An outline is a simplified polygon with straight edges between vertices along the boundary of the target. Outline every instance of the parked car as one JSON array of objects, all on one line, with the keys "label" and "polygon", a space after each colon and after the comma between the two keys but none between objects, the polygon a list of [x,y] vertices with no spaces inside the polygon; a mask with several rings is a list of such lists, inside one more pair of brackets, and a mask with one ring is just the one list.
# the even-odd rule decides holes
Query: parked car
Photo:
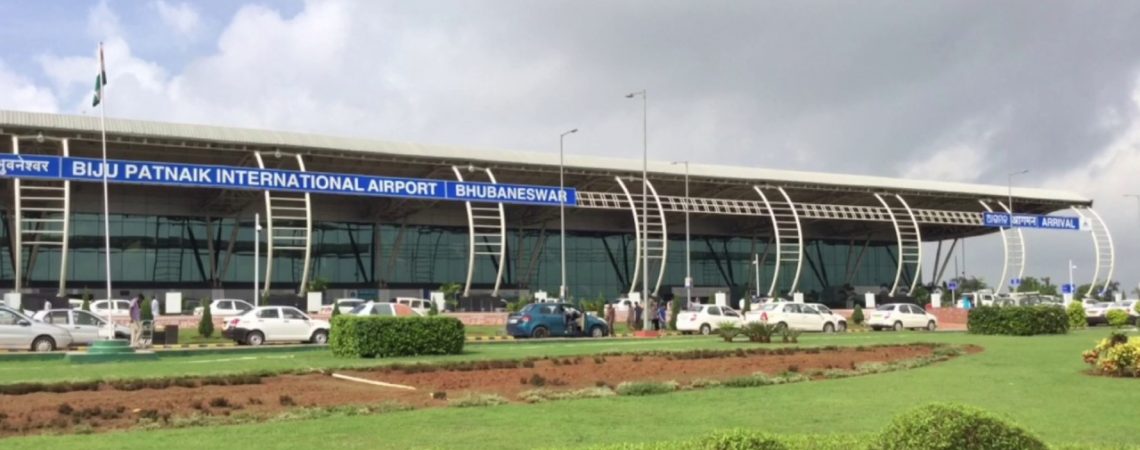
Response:
[{"label": "parked car", "polygon": [[340,313],[344,314],[350,312],[355,308],[367,302],[366,300],[355,298],[343,298],[341,299],[337,299],[331,304],[323,305],[320,310],[320,314],[331,314],[335,304],[338,308]]},{"label": "parked car", "polygon": [[431,300],[418,298],[406,297],[397,297],[395,303],[397,304],[401,304],[409,307],[421,315],[427,315],[431,308]]},{"label": "parked car", "polygon": [[628,299],[628,298],[623,297],[617,299],[610,302],[613,306],[615,312],[628,312],[632,310],[639,302]]},{"label": "parked car", "polygon": [[82,299],[69,299],[68,302],[70,308],[73,309],[82,309],[83,301]]},{"label": "parked car", "polygon": [[60,348],[68,348],[72,343],[72,338],[69,332],[63,328],[50,324],[38,322],[18,310],[4,306],[0,306],[0,347],[19,349],[27,349],[38,352],[53,351]]},{"label": "parked car", "polygon": [[[253,305],[243,300],[237,299],[218,299],[212,301],[210,305],[210,310],[213,317],[241,315],[253,309]],[[204,311],[202,306],[194,308],[193,313],[194,316],[201,316]]]},{"label": "parked car", "polygon": [[[106,320],[90,312],[76,309],[53,309],[36,312],[32,318],[39,322],[55,325],[65,329],[70,333],[74,345],[86,345],[101,339],[100,332],[106,325]],[[114,334],[116,339],[130,339],[130,328],[120,325],[114,325]]]},{"label": "parked car", "polygon": [[1085,312],[1087,324],[1091,326],[1101,324],[1107,324],[1107,312],[1112,307],[1112,303],[1102,302],[1085,302]]},{"label": "parked car", "polygon": [[222,335],[240,344],[256,346],[269,342],[305,342],[321,344],[327,343],[330,326],[327,321],[313,319],[296,308],[289,306],[265,306],[255,308],[246,313],[224,322]]},{"label": "parked car", "polygon": [[525,306],[519,312],[509,314],[506,329],[507,334],[518,338],[573,337],[587,336],[592,337],[601,337],[608,336],[611,332],[605,321],[593,315],[585,315],[584,331],[579,329],[581,325],[582,313],[571,305],[564,303],[533,303]]},{"label": "parked car", "polygon": [[[828,314],[824,315],[814,304],[803,304],[787,302],[760,304],[756,310],[745,313],[745,322],[757,322],[774,324],[780,329],[788,328],[803,331],[811,331],[834,332],[841,326],[846,330],[846,322],[841,316],[835,315],[828,310]],[[827,309],[821,305],[817,305],[822,308]]]},{"label": "parked car", "polygon": [[424,315],[404,304],[380,302],[369,301],[358,306],[348,313],[349,315],[368,316],[377,316],[412,317]]},{"label": "parked car", "polygon": [[102,299],[93,301],[90,306],[90,311],[95,314],[106,317],[109,313],[112,317],[117,316],[128,316],[130,312],[130,300],[117,299],[111,300]]},{"label": "parked car", "polygon": [[708,335],[725,323],[733,323],[738,326],[743,326],[743,318],[741,314],[730,307],[713,305],[701,305],[696,308],[679,313],[676,325],[678,330],[685,334],[696,332],[704,335]]},{"label": "parked car", "polygon": [[929,331],[936,331],[938,320],[934,315],[930,314],[917,305],[904,303],[892,303],[877,306],[866,323],[874,330],[891,329],[898,331],[905,329],[925,329]]}]

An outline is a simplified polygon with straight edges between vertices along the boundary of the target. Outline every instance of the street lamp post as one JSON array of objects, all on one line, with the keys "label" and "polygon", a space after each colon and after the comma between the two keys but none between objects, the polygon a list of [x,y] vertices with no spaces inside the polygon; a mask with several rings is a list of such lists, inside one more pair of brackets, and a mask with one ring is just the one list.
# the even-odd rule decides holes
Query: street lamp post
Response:
[{"label": "street lamp post", "polygon": [[260,213],[255,213],[254,228],[255,233],[254,240],[254,263],[253,286],[253,295],[254,293],[253,304],[256,306],[260,306],[259,284],[260,260],[260,236],[261,232],[260,217]]},{"label": "street lamp post", "polygon": [[1015,175],[1019,175],[1028,173],[1030,171],[1028,169],[1024,169],[1019,171],[1011,172],[1008,175],[1008,206],[1010,217],[1010,224],[1012,228],[1014,208],[1012,197],[1012,180]]},{"label": "street lamp post", "polygon": [[560,189],[559,193],[560,215],[560,230],[561,270],[560,299],[566,302],[568,293],[567,282],[566,241],[565,205],[566,199],[565,195],[564,172],[564,140],[567,135],[578,132],[577,128],[561,133],[559,154],[560,158],[559,175]]},{"label": "street lamp post", "polygon": [[643,329],[648,330],[650,323],[650,313],[648,309],[650,305],[648,301],[649,293],[649,282],[648,247],[647,242],[644,242],[648,236],[648,227],[647,223],[648,215],[648,193],[647,188],[648,182],[647,173],[648,161],[647,138],[647,90],[643,90],[627,94],[625,98],[633,98],[639,95],[643,100],[643,162],[642,197],[641,197],[643,209],[642,224],[642,233],[641,237],[642,243],[643,276],[642,281],[642,300],[645,310],[645,314],[643,314]]},{"label": "street lamp post", "polygon": [[685,208],[684,212],[685,218],[685,240],[686,272],[685,284],[686,292],[686,307],[692,304],[692,290],[693,280],[691,274],[691,259],[690,236],[690,205],[691,201],[689,187],[689,161],[678,161],[671,164],[684,164],[685,170]]}]

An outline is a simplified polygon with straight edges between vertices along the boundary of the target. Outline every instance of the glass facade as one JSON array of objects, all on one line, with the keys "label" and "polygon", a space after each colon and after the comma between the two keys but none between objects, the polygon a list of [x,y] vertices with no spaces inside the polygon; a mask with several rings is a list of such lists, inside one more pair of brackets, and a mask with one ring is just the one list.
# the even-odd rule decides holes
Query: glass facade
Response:
[{"label": "glass facade", "polygon": [[[111,218],[112,247],[111,264],[116,285],[159,288],[205,288],[217,285],[248,285],[253,277],[253,224],[232,219],[215,219],[208,226],[204,218],[128,215],[114,214]],[[339,288],[416,287],[434,288],[443,283],[464,281],[467,269],[467,228],[359,223],[321,222],[314,225],[312,274]],[[628,290],[636,256],[632,234],[572,233],[567,237],[568,283],[576,298],[614,297]],[[808,241],[800,282],[800,292],[821,294],[846,282],[858,286],[874,286],[893,281],[896,265],[894,246],[869,246],[858,264],[854,264],[863,243],[850,247],[846,242]],[[696,286],[732,288],[734,297],[752,289],[755,281],[752,253],[765,254],[765,239],[694,236],[692,240],[692,272]],[[503,286],[557,292],[560,283],[558,230],[508,230]],[[104,270],[102,219],[98,214],[73,214],[71,226],[67,286],[74,288],[102,286]],[[27,278],[29,286],[50,287],[58,284],[60,249],[44,247],[37,251]],[[303,265],[299,251],[274,254],[272,276],[275,288],[297,288]],[[685,243],[683,234],[671,236],[664,287],[682,288],[685,274]],[[10,211],[0,215],[0,283],[11,287],[14,275],[9,234],[12,228]],[[474,285],[489,288],[497,269],[497,261],[482,255],[476,261]],[[761,272],[761,285],[766,290],[771,278],[774,258],[770,253]],[[789,287],[795,268],[786,264],[780,271],[780,289]],[[32,257],[27,249],[24,253],[25,268]],[[654,280],[658,269],[653,261],[651,275]],[[848,267],[859,267],[849,278]],[[233,236],[233,253],[228,251]]]}]

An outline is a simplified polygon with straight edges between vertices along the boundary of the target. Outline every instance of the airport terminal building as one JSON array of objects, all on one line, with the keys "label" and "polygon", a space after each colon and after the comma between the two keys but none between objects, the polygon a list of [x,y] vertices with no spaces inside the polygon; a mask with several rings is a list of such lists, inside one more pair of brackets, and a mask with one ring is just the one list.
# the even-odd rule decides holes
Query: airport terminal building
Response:
[{"label": "airport terminal building", "polygon": [[[642,160],[567,155],[564,192],[558,189],[560,168],[558,154],[482,150],[268,131],[114,119],[106,120],[107,167],[101,166],[101,125],[96,117],[0,111],[0,289],[76,295],[88,288],[100,299],[104,283],[103,176],[108,178],[113,282],[121,296],[179,291],[192,298],[205,296],[252,299],[255,250],[261,257],[259,279],[274,293],[298,293],[315,280],[326,281],[334,294],[380,299],[460,282],[467,294],[511,298],[525,291],[558,292],[560,281],[560,198],[565,197],[568,287],[575,298],[613,298],[641,290],[640,273],[648,273],[649,291],[665,296],[685,291],[687,230],[694,294],[700,298],[722,291],[738,297],[748,292],[785,296],[797,292],[828,302],[842,286],[886,287],[897,293],[949,278],[947,260],[960,239],[1001,232],[1004,248],[1003,273],[986,276],[992,281],[1021,277],[1029,249],[1020,229],[995,226],[987,212],[1005,212],[1012,196],[1016,221],[1065,210],[1088,232],[1097,260],[1092,290],[1111,280],[1114,258],[1111,235],[1087,198],[1063,191],[830,174],[649,161],[647,181],[642,178]],[[924,254],[923,242],[940,242],[935,255]],[[255,215],[263,230],[255,233]]]}]

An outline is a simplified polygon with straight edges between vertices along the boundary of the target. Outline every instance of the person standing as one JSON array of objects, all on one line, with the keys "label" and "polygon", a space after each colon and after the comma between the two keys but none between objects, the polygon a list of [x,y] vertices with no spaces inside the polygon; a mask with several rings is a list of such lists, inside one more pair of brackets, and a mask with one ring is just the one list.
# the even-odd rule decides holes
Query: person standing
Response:
[{"label": "person standing", "polygon": [[152,318],[157,319],[160,315],[160,306],[159,301],[156,296],[151,299],[151,306]]},{"label": "person standing", "polygon": [[609,333],[612,337],[614,333],[615,317],[616,313],[613,304],[606,303],[604,314],[606,323],[607,323]]},{"label": "person standing", "polygon": [[130,322],[130,331],[131,335],[130,340],[130,346],[133,348],[137,348],[139,339],[141,334],[141,309],[142,295],[140,294],[132,299],[129,306]]},{"label": "person standing", "polygon": [[643,324],[643,315],[644,309],[638,301],[634,308],[634,320],[631,329],[636,330],[640,330],[640,328]]},{"label": "person standing", "polygon": [[667,309],[664,302],[659,302],[656,313],[657,317],[658,326],[658,330],[666,330],[668,327],[668,322]]}]

